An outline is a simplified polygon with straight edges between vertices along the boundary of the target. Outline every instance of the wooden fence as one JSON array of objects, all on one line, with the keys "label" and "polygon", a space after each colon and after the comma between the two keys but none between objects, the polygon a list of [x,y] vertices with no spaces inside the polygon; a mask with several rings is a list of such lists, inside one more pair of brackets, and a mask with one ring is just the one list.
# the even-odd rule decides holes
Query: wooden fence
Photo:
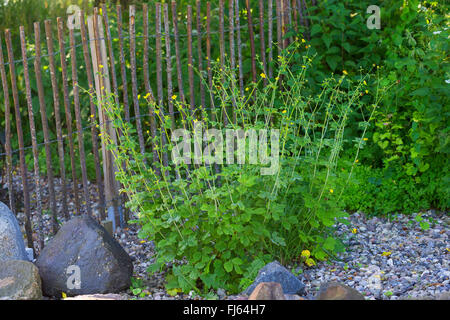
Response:
[{"label": "wooden fence", "polygon": [[[95,201],[91,198],[87,170],[84,132],[90,131],[95,170],[98,199],[96,207],[102,220],[107,218],[108,208],[114,208],[115,226],[119,225],[121,199],[118,192],[119,186],[114,177],[115,168],[112,155],[105,147],[105,142],[99,136],[99,127],[109,133],[113,140],[117,139],[106,114],[93,100],[112,93],[116,104],[123,105],[125,120],[135,122],[140,150],[143,155],[148,147],[144,139],[143,116],[150,118],[150,134],[155,137],[158,124],[151,109],[147,115],[142,113],[139,96],[138,71],[142,62],[143,82],[147,99],[153,99],[166,108],[170,117],[174,117],[173,103],[171,97],[176,94],[192,108],[196,106],[214,108],[214,97],[208,94],[208,87],[198,80],[194,68],[207,77],[209,88],[212,83],[211,61],[218,57],[212,57],[212,35],[218,35],[220,65],[224,65],[227,58],[238,79],[240,95],[244,95],[244,82],[249,81],[257,82],[258,74],[265,73],[270,77],[274,74],[272,59],[292,40],[285,36],[289,29],[308,28],[306,0],[262,0],[256,1],[218,0],[218,11],[210,3],[197,0],[194,7],[188,5],[185,19],[178,14],[176,2],[161,4],[156,2],[151,14],[147,3],[142,6],[142,35],[137,35],[136,24],[137,17],[135,5],[129,7],[128,31],[124,29],[122,7],[94,9],[93,15],[86,18],[83,11],[75,13],[80,20],[79,28],[68,27],[65,19],[57,18],[55,27],[50,19],[44,22],[45,35],[41,34],[41,23],[34,23],[34,39],[27,38],[23,27],[20,28],[21,60],[15,60],[10,30],[6,30],[2,41],[6,42],[6,60],[0,44],[0,68],[5,110],[5,140],[6,172],[10,207],[15,208],[13,190],[14,153],[18,152],[28,246],[34,249],[31,207],[31,186],[27,176],[26,152],[31,149],[34,173],[35,213],[40,224],[39,249],[45,245],[42,231],[43,195],[48,194],[54,234],[58,227],[58,216],[70,217],[68,199],[73,199],[76,215],[83,213],[92,215]],[[184,89],[186,81],[182,69],[181,37],[186,37],[188,70],[188,90]],[[80,76],[87,82],[89,91],[89,106],[80,104],[82,94],[79,89]],[[250,49],[251,67],[248,74],[244,74],[242,48],[245,43]],[[45,151],[46,185],[41,181],[39,155],[41,146]],[[11,119],[14,119],[17,132],[18,150],[12,150]],[[44,66],[50,72],[51,90],[44,90],[42,75]],[[149,62],[156,59],[156,84],[150,83]],[[27,124],[31,137],[31,147],[25,147],[23,129]],[[54,118],[50,118],[47,111],[48,95],[52,95]],[[55,175],[61,180],[60,200],[58,204],[55,188]],[[90,126],[82,128],[82,116],[88,107]],[[212,14],[218,14],[218,30],[211,30]],[[38,141],[36,132],[39,118],[44,142]],[[23,80],[17,78],[16,64],[23,65]],[[58,157],[60,172],[53,172],[52,159]],[[116,37],[112,37],[112,28],[108,13],[114,16]],[[56,139],[52,141],[48,122],[56,127]],[[136,53],[137,45],[143,46],[142,60],[138,61]],[[77,65],[77,53],[81,48],[83,56],[83,65]],[[25,92],[27,123],[20,97]],[[154,13],[154,25],[149,32],[149,15]],[[57,155],[52,154],[50,144],[57,142]],[[47,54],[42,54],[41,40],[44,36]],[[150,56],[149,49],[154,38],[155,56]],[[70,173],[66,171],[65,159],[68,155],[70,159]],[[186,23],[186,34],[180,34],[180,23]],[[34,55],[29,56],[29,43],[34,44]],[[76,170],[77,164],[81,167],[81,185]],[[39,104],[39,116],[32,111],[35,104]],[[58,49],[54,47],[54,30],[57,30],[56,39]],[[127,41],[129,41],[129,57],[125,56]],[[42,64],[43,57],[48,58],[48,67]],[[19,91],[18,81],[24,81],[23,89]],[[131,74],[131,93],[128,84],[128,74]],[[202,9],[206,4],[206,15],[202,17]],[[154,96],[152,85],[157,85]],[[222,120],[226,123],[229,119],[225,116]],[[251,3],[256,4],[256,8],[251,8]],[[28,65],[33,60],[33,69]],[[67,188],[70,179],[72,188]],[[33,100],[37,92],[37,102]],[[164,96],[163,82],[166,86]]]}]

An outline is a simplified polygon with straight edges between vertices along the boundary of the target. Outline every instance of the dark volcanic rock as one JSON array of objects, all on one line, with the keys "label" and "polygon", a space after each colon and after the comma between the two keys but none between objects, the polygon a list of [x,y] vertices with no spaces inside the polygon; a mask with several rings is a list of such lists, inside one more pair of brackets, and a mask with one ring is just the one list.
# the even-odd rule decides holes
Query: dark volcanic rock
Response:
[{"label": "dark volcanic rock", "polygon": [[278,262],[275,261],[268,264],[261,269],[252,285],[251,285],[243,292],[249,296],[254,290],[259,283],[266,282],[276,282],[280,283],[285,294],[294,294],[303,295],[305,292],[305,285],[287,269]]},{"label": "dark volcanic rock", "polygon": [[16,218],[12,211],[4,204],[0,201],[0,261],[13,260],[28,260],[27,254],[25,250],[24,240],[20,230],[20,227]]},{"label": "dark volcanic rock", "polygon": [[[133,270],[132,260],[116,240],[111,237],[105,229],[92,218],[87,215],[70,220],[66,223],[44,249],[36,261],[42,279],[44,295],[60,297],[63,292],[70,296],[90,294],[96,294],[115,293],[130,287]],[[79,270],[79,277],[77,277],[77,266]]]}]

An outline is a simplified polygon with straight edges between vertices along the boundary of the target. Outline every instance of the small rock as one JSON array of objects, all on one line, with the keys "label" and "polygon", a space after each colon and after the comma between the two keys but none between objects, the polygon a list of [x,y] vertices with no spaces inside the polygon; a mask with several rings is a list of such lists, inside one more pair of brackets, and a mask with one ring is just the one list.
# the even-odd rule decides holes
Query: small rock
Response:
[{"label": "small rock", "polygon": [[317,295],[317,300],[365,300],[363,295],[356,290],[346,285],[335,282],[326,282],[328,283],[322,284]]},{"label": "small rock", "polygon": [[285,294],[285,300],[306,300],[306,299],[297,295]]},{"label": "small rock", "polygon": [[42,298],[41,281],[38,270],[34,264],[30,262],[21,260],[10,260],[6,261],[0,261],[0,300],[38,300]]},{"label": "small rock", "polygon": [[276,282],[260,282],[253,291],[248,299],[249,300],[285,300],[285,298],[281,284]]},{"label": "small rock", "polygon": [[121,295],[115,294],[94,294],[92,295],[81,295],[73,297],[66,298],[63,300],[124,300],[124,299]]},{"label": "small rock", "polygon": [[276,282],[281,284],[283,291],[287,294],[295,294],[304,295],[305,291],[305,285],[287,269],[278,262],[275,261],[268,264],[261,269],[252,285],[251,285],[243,292],[248,295],[253,292],[256,287],[259,283],[266,282]]}]

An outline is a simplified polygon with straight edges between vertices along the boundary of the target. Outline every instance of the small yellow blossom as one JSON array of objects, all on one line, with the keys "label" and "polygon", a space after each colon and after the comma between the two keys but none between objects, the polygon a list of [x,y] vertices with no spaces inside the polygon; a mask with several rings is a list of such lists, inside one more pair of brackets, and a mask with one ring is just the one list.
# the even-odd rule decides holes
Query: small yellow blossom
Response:
[{"label": "small yellow blossom", "polygon": [[364,79],[363,84],[366,85],[367,85],[366,81]]},{"label": "small yellow blossom", "polygon": [[103,67],[102,63],[101,65],[100,63],[99,68],[102,69]]},{"label": "small yellow blossom", "polygon": [[357,233],[357,229],[355,228],[353,228],[352,231],[353,234],[356,234]]},{"label": "small yellow blossom", "polygon": [[343,74],[346,75],[348,75],[348,72],[345,70],[343,70]]},{"label": "small yellow blossom", "polygon": [[312,258],[307,258],[305,262],[307,266],[311,267],[317,264],[315,262]]},{"label": "small yellow blossom", "polygon": [[301,253],[301,257],[308,258],[310,257],[310,251],[308,250],[303,250]]},{"label": "small yellow blossom", "polygon": [[357,159],[356,158],[355,163],[358,163],[360,161]]},{"label": "small yellow blossom", "polygon": [[302,40],[302,43],[304,43],[306,42],[305,39],[302,38],[301,42]]},{"label": "small yellow blossom", "polygon": [[285,110],[283,110],[282,113],[284,114],[288,111]]},{"label": "small yellow blossom", "polygon": [[385,252],[384,253],[383,251],[382,256],[390,256],[392,253],[389,251]]},{"label": "small yellow blossom", "polygon": [[174,95],[171,97],[173,101],[174,100],[177,98],[177,95]]},{"label": "small yellow blossom", "polygon": [[332,189],[329,190],[330,193],[334,193],[334,190]]},{"label": "small yellow blossom", "polygon": [[266,77],[267,76],[263,73],[261,73],[260,75],[264,80]]},{"label": "small yellow blossom", "polygon": [[249,88],[247,87],[246,86],[245,91],[249,91]]},{"label": "small yellow blossom", "polygon": [[363,138],[364,141],[368,141],[368,138]]},{"label": "small yellow blossom", "polygon": [[365,93],[368,94],[368,90],[365,90]]},{"label": "small yellow blossom", "polygon": [[61,293],[63,299],[66,299],[67,298],[67,294],[64,292]]}]

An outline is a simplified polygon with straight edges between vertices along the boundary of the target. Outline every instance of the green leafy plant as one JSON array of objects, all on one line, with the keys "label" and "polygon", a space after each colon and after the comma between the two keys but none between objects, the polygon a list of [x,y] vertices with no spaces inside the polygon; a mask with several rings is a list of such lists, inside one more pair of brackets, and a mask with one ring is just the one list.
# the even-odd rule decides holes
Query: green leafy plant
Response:
[{"label": "green leafy plant", "polygon": [[[346,215],[340,208],[340,198],[337,179],[341,177],[337,164],[343,144],[343,135],[350,111],[361,106],[359,100],[362,83],[350,83],[344,76],[323,81],[321,94],[314,96],[303,96],[306,71],[312,60],[298,53],[299,43],[294,43],[279,58],[279,72],[273,80],[262,74],[259,82],[249,87],[247,96],[239,97],[239,85],[229,69],[215,66],[215,77],[210,92],[216,99],[212,116],[202,112],[200,118],[195,117],[182,101],[173,101],[181,116],[176,122],[183,128],[195,130],[195,125],[201,123],[205,128],[270,130],[279,129],[279,164],[272,175],[261,175],[261,170],[268,165],[262,164],[195,165],[176,163],[169,167],[163,165],[164,154],[176,147],[178,141],[171,141],[157,148],[159,156],[155,159],[152,154],[141,155],[135,136],[135,128],[124,122],[121,107],[114,104],[110,97],[101,103],[120,135],[120,143],[116,145],[109,140],[109,148],[113,151],[118,169],[117,176],[130,200],[127,205],[133,211],[138,213],[138,222],[141,226],[140,237],[154,241],[158,253],[154,264],[148,270],[152,272],[161,270],[174,261],[166,277],[168,289],[181,288],[185,293],[191,290],[205,294],[211,289],[224,288],[233,293],[246,287],[265,263],[277,259],[283,263],[299,259],[301,251],[308,248],[311,255],[305,263],[312,267],[315,263],[314,259],[323,260],[344,248],[333,232],[335,222]],[[148,138],[149,142],[159,142],[165,134],[167,139],[170,123],[163,121],[162,108],[147,95],[149,105],[163,124],[156,139]],[[222,124],[225,116],[229,119],[228,128]],[[299,72],[293,73],[291,65],[297,65]],[[344,82],[353,91],[341,88]],[[268,80],[267,87],[261,86],[264,79]],[[271,142],[269,149],[278,150]],[[358,142],[355,146],[356,154],[360,147]],[[371,105],[372,115],[377,105]],[[234,111],[236,122],[232,121]],[[346,181],[351,174],[347,173]]]}]

